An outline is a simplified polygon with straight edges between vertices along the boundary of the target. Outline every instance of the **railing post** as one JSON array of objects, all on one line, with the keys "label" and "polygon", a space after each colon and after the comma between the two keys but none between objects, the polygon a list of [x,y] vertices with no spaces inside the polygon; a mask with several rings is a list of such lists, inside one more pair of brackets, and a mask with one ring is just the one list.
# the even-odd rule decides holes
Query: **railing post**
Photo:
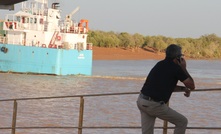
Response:
[{"label": "railing post", "polygon": [[15,134],[16,130],[16,124],[17,110],[17,102],[18,101],[14,100],[13,112],[12,123],[12,129],[11,134]]},{"label": "railing post", "polygon": [[[167,134],[168,122],[166,121],[164,121],[163,128],[163,134]],[[168,101],[166,105],[169,106],[169,102]]]},{"label": "railing post", "polygon": [[83,120],[84,104],[84,99],[82,95],[80,98],[80,103],[79,116],[78,130],[78,134],[82,134]]}]

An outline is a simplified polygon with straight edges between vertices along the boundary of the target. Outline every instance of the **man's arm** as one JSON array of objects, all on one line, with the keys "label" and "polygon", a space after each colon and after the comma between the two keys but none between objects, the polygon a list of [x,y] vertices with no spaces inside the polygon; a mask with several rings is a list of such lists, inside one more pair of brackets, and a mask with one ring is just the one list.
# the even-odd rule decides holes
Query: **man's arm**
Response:
[{"label": "man's arm", "polygon": [[179,64],[188,77],[186,80],[182,81],[186,87],[192,90],[196,89],[195,88],[195,84],[193,79],[189,73],[188,72],[186,68],[186,62],[184,58],[182,58],[180,64]]},{"label": "man's arm", "polygon": [[191,90],[188,88],[184,86],[176,86],[174,90],[176,92],[185,92],[184,95],[184,96],[189,97],[190,96]]},{"label": "man's arm", "polygon": [[178,63],[181,67],[188,77],[188,78],[181,82],[185,85],[185,87],[179,86],[178,85],[175,89],[175,91],[182,91],[186,92],[183,94],[187,97],[189,97],[192,89],[193,91],[195,88],[195,84],[193,79],[189,73],[188,72],[186,68],[186,62],[184,58],[181,58],[181,62],[179,63]]},{"label": "man's arm", "polygon": [[189,77],[187,79],[183,81],[183,82],[185,86],[186,87],[192,90],[196,89],[195,88],[195,85],[193,79]]},{"label": "man's arm", "polygon": [[174,90],[176,92],[181,92],[186,91],[184,90],[188,87],[182,86],[177,85]]}]

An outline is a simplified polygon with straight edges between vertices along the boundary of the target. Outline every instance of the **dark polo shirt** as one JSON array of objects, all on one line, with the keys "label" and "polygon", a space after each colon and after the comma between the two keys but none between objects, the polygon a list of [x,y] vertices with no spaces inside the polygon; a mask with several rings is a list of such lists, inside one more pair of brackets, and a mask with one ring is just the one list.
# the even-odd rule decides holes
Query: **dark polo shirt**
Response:
[{"label": "dark polo shirt", "polygon": [[188,78],[188,77],[186,74],[179,65],[174,63],[172,59],[168,58],[166,58],[163,60],[158,62],[152,69],[148,75],[144,84],[141,90],[141,93],[152,98],[153,99],[159,101],[163,101],[166,103],[168,102],[175,87],[176,87],[178,80],[182,81],[181,82]]}]

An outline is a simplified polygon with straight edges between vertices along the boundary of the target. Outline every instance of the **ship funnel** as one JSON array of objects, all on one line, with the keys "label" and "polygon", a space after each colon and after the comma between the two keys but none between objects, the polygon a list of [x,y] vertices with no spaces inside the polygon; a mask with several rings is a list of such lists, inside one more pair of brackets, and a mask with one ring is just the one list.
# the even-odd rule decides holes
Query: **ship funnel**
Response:
[{"label": "ship funnel", "polygon": [[52,9],[58,9],[59,5],[59,3],[52,3]]}]

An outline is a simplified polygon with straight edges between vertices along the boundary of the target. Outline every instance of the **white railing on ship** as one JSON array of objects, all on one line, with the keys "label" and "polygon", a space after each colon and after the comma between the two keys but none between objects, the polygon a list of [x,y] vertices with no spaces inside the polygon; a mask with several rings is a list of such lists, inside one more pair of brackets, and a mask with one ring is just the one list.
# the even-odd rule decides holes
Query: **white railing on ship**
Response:
[{"label": "white railing on ship", "polygon": [[[11,129],[11,134],[16,134],[16,129],[78,129],[78,134],[82,134],[82,130],[85,129],[141,129],[141,127],[139,126],[133,126],[135,127],[127,126],[101,126],[97,127],[87,126],[83,126],[83,122],[84,106],[84,97],[94,97],[103,96],[124,95],[139,94],[139,92],[125,92],[123,93],[116,93],[98,94],[79,95],[65,96],[46,97],[30,98],[26,98],[8,99],[4,99],[0,100],[0,102],[12,101],[14,102],[12,118],[12,126],[10,127],[0,127],[0,130],[7,129]],[[17,101],[37,100],[48,99],[70,98],[76,98],[76,97],[80,98],[79,119],[78,124],[78,126],[68,127],[64,126],[54,127],[16,127],[17,113],[17,109],[18,105]],[[214,130],[221,130],[221,126],[219,127],[187,127],[187,129],[195,129]],[[170,129],[174,129],[174,127],[168,127],[168,125],[166,121],[164,121],[164,123],[162,127],[155,127],[155,129],[163,129],[163,134],[167,134],[167,130]],[[197,89],[191,92],[200,92],[217,91],[221,91],[221,88],[215,88],[211,89]]]}]

